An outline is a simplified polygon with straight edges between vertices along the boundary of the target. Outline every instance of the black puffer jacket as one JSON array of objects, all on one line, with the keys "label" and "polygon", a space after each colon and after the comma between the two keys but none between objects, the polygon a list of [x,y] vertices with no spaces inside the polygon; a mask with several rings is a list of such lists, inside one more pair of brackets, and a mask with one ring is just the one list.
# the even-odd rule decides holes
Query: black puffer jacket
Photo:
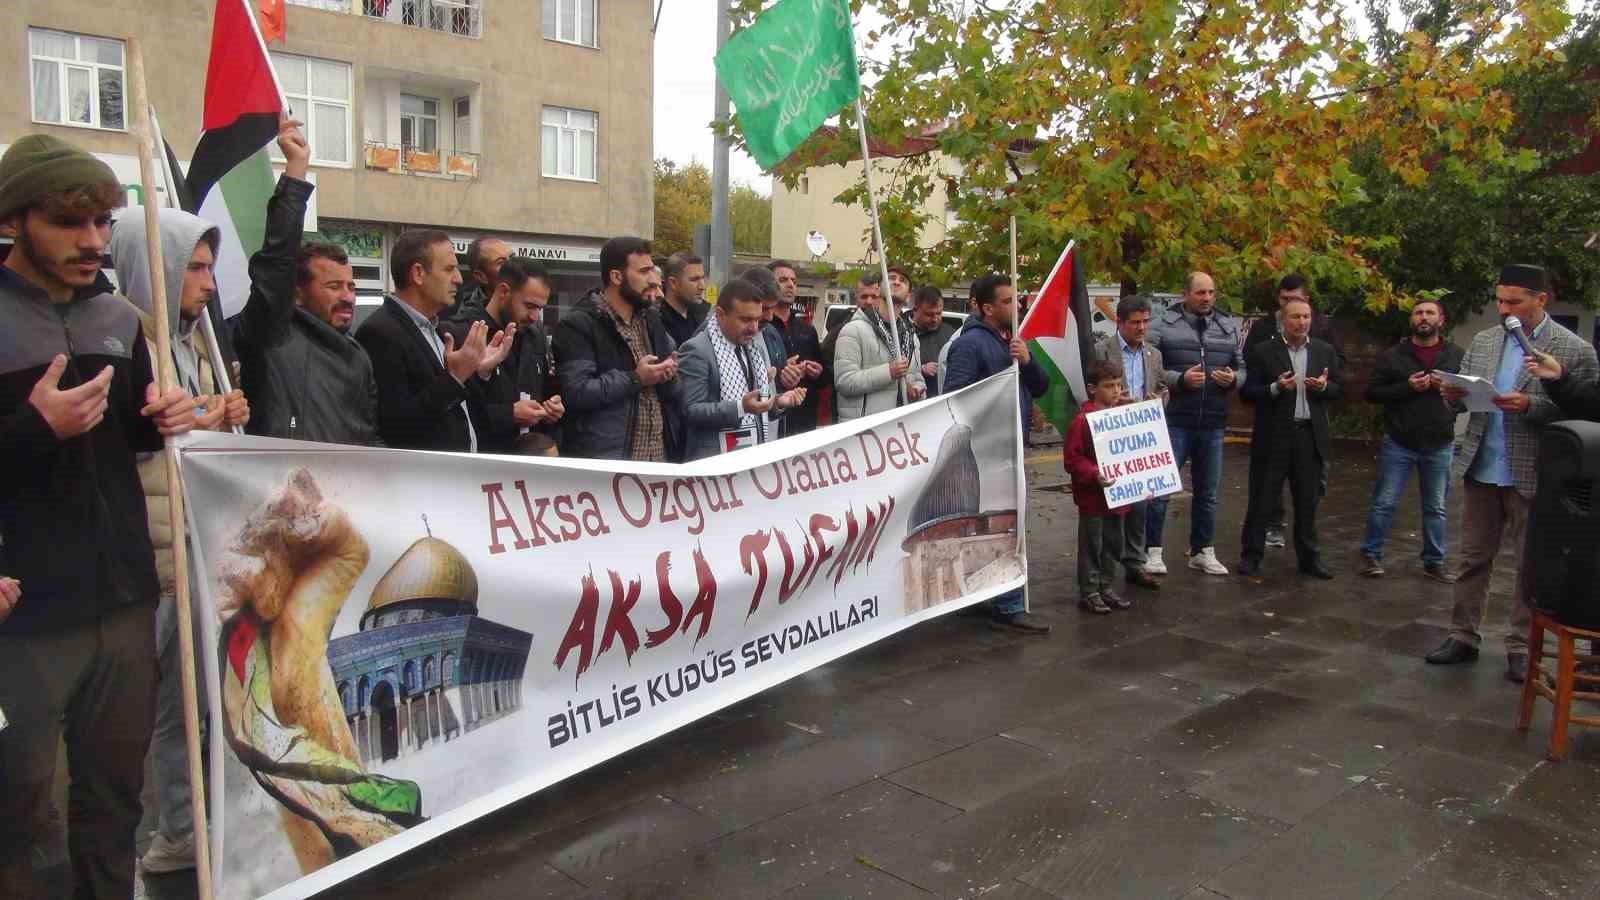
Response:
[{"label": "black puffer jacket", "polygon": [[[1203,320],[1186,312],[1181,304],[1175,304],[1158,317],[1146,340],[1161,352],[1170,399],[1166,407],[1166,416],[1170,425],[1192,429],[1222,428],[1227,424],[1228,394],[1239,387],[1238,379],[1225,389],[1210,378],[1210,370],[1228,367],[1241,374],[1244,367],[1240,353],[1240,325],[1238,320],[1214,308]],[[1197,364],[1202,364],[1208,376],[1199,388],[1189,388],[1183,383],[1184,372]]]},{"label": "black puffer jacket", "polygon": [[[632,455],[632,431],[642,387],[634,371],[638,361],[611,320],[600,312],[603,295],[593,292],[563,314],[553,334],[556,371],[566,412],[562,421],[561,455],[597,459],[629,459]],[[654,386],[664,412],[666,457],[670,461],[681,461],[683,448],[680,385],[676,379]],[[676,345],[655,314],[642,310],[653,354],[662,359],[676,351]]]},{"label": "black puffer jacket", "polygon": [[378,445],[377,388],[370,359],[357,342],[298,306],[294,301],[295,273],[306,205],[314,186],[284,175],[270,201],[264,246],[250,260],[251,292],[246,307],[229,321],[242,370],[242,384],[252,408],[247,431],[255,435],[355,445]]}]

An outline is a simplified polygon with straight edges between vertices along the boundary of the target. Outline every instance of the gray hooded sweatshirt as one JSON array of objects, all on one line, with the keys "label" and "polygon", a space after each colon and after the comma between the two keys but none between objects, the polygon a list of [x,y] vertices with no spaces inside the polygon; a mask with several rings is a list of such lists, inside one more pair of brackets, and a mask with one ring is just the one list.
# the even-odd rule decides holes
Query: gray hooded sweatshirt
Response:
[{"label": "gray hooded sweatshirt", "polygon": [[[197,245],[203,240],[210,244],[214,259],[220,246],[220,230],[203,219],[181,210],[164,208],[159,211],[168,323],[171,330],[173,355],[180,385],[193,395],[203,394],[199,372],[199,356],[203,342],[195,332],[199,320],[183,320],[180,301],[185,273]],[[146,239],[145,211],[141,206],[129,206],[118,214],[112,227],[110,253],[122,293],[153,323],[152,283]],[[154,338],[153,330],[147,336]]]}]

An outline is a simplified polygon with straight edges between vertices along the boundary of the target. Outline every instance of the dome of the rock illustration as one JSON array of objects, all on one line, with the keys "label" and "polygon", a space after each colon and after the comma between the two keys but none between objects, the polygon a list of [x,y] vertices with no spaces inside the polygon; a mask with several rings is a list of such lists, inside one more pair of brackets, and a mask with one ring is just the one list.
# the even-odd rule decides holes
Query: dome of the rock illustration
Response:
[{"label": "dome of the rock illustration", "polygon": [[940,443],[931,472],[922,492],[910,510],[908,541],[919,534],[944,523],[973,518],[980,513],[980,477],[977,459],[973,449],[971,428],[964,424],[955,424],[946,431]]},{"label": "dome of the rock illustration", "polygon": [[479,589],[476,575],[470,563],[453,545],[430,535],[414,542],[386,572],[374,587],[361,624],[363,630],[371,627],[452,615],[476,615]]}]

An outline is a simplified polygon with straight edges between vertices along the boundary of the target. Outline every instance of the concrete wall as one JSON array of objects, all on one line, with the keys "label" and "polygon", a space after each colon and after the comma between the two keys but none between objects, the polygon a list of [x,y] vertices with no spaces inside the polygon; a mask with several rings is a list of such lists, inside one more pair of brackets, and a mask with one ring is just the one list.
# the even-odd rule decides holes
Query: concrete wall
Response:
[{"label": "concrete wall", "polygon": [[[272,50],[352,64],[352,166],[317,166],[319,215],[352,220],[592,237],[653,233],[653,38],[649,30],[655,5],[648,0],[602,0],[597,50],[543,39],[540,3],[529,0],[484,0],[482,37],[477,39],[291,4],[287,7],[288,41]],[[31,123],[27,29],[31,26],[110,38],[141,38],[152,100],[159,109],[168,139],[184,158],[198,140],[214,0],[145,0],[114,5],[94,0],[7,0],[0,26],[0,47],[6,48],[0,78],[0,144],[32,131],[49,132],[97,153],[133,154],[132,140],[126,133]],[[398,86],[392,76],[398,72],[426,82],[476,86],[473,114],[481,168],[477,179],[448,179],[367,170],[362,164],[361,137],[384,137],[398,144]],[[546,104],[589,110],[599,113],[597,183],[543,178],[539,159],[541,107]],[[441,146],[452,147],[451,110],[441,109]],[[376,95],[369,97],[369,68]]]}]

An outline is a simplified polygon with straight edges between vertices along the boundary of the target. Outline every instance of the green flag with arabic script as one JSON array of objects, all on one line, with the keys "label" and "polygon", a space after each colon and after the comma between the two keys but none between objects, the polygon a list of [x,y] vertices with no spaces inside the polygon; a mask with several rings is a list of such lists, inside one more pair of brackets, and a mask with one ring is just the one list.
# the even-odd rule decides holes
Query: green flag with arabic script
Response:
[{"label": "green flag with arabic script", "polygon": [[771,170],[828,119],[860,95],[860,82],[854,52],[852,25],[847,0],[782,0],[732,37],[714,59],[718,76],[735,105],[748,149],[763,169]]}]

